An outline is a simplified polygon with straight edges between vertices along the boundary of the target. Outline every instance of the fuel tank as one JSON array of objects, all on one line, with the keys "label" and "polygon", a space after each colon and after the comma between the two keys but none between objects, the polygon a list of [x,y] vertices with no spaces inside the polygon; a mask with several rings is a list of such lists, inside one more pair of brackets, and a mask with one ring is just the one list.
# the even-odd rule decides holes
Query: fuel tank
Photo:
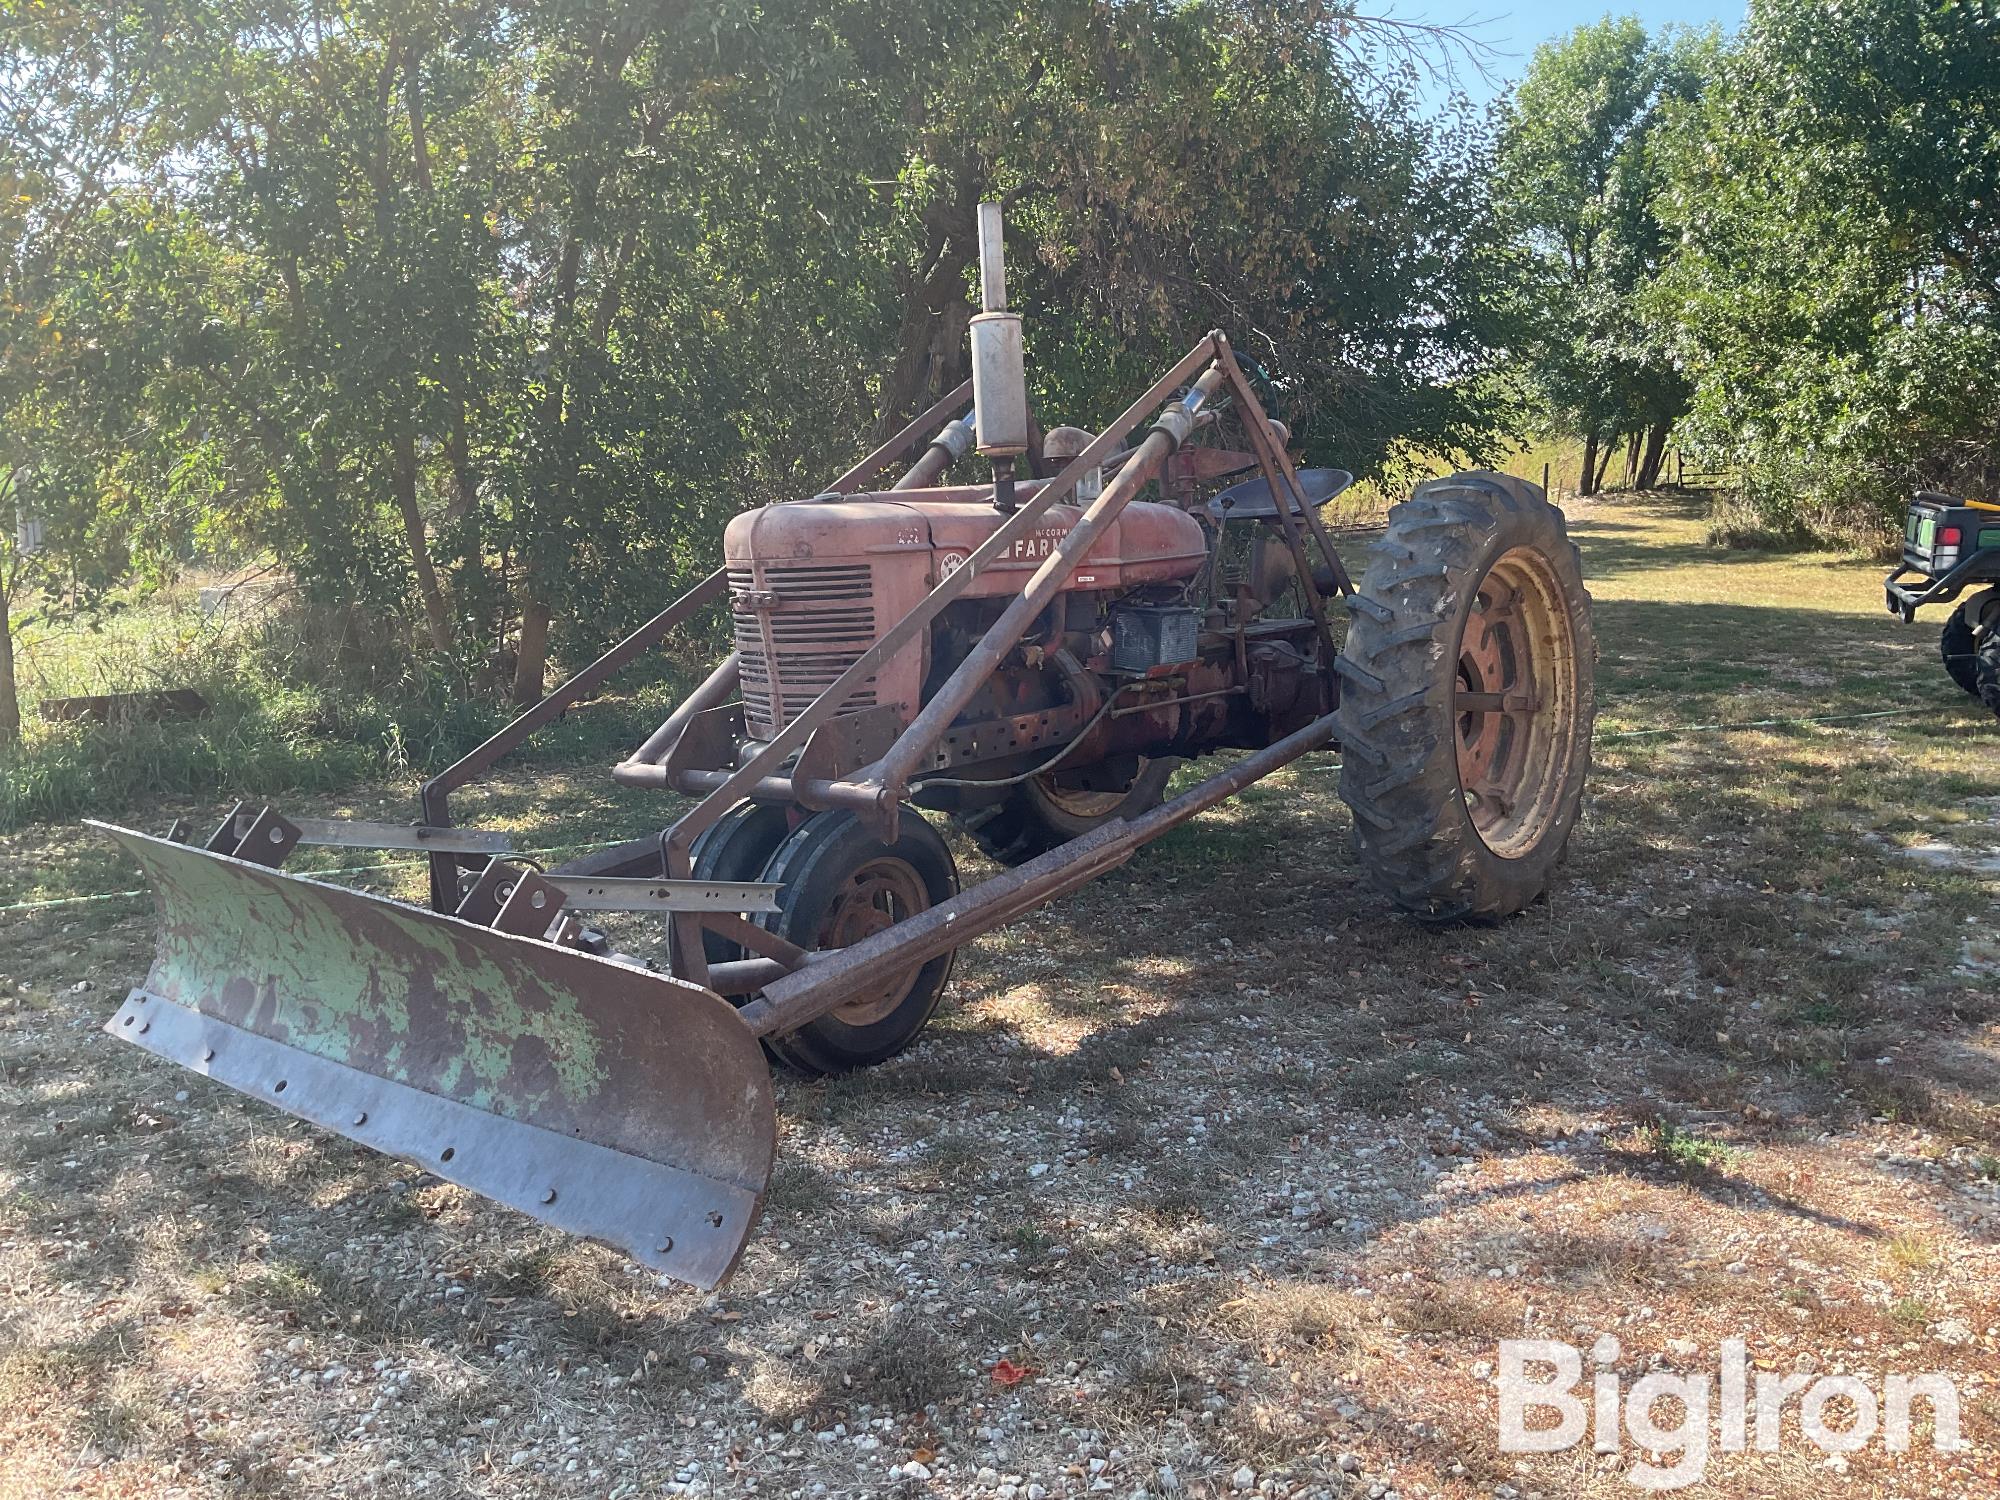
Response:
[{"label": "fuel tank", "polygon": [[[748,730],[754,736],[767,737],[794,717],[1008,518],[993,508],[984,486],[871,493],[767,507],[737,515],[725,530],[724,549]],[[1172,506],[1134,501],[1096,542],[1070,579],[1069,588],[1097,592],[1186,579],[1196,573],[1206,554],[1205,531],[1191,516]],[[1081,513],[1080,506],[1053,505],[1030,532],[973,580],[965,598],[1013,595],[1053,551]],[[914,716],[926,673],[928,641],[920,638],[886,664],[848,706],[895,704],[905,719]],[[1035,486],[1022,485],[1024,502]]]}]

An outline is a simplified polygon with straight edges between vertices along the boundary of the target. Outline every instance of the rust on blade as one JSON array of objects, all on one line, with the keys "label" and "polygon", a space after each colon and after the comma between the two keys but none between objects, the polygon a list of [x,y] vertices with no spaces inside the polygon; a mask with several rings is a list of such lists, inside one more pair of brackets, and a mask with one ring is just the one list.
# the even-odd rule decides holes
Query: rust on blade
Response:
[{"label": "rust on blade", "polygon": [[[710,991],[660,974],[100,823],[144,866],[155,892],[160,927],[151,973],[108,1029],[145,1046],[167,1035],[156,1017],[124,1024],[133,1010],[161,1003],[232,1029],[232,1051],[257,1063],[241,1080],[211,1066],[214,1076],[290,1112],[423,1164],[553,1223],[621,1246],[672,1274],[709,1286],[728,1270],[749,1233],[770,1172],[776,1125],[768,1067],[756,1041],[729,1005]],[[727,1256],[661,1250],[660,1181],[636,1168],[623,1193],[614,1189],[621,1160],[656,1165],[718,1197],[695,1212],[695,1224],[727,1230]],[[450,1172],[438,1137],[477,1126],[489,1164],[513,1152],[541,1170],[596,1184],[589,1224],[561,1181],[545,1182],[534,1195],[511,1179]],[[189,1035],[181,1062],[201,1062],[214,1037]],[[285,1080],[284,1090],[263,1087],[273,1066]],[[373,1104],[363,1101],[377,1082],[390,1087]],[[378,1128],[351,1123],[365,1112]],[[283,1050],[263,1056],[258,1040]]]}]

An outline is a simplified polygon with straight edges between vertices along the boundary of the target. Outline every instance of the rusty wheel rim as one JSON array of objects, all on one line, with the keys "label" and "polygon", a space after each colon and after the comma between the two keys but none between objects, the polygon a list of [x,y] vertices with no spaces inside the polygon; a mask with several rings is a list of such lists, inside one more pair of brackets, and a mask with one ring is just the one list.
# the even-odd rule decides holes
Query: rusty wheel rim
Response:
[{"label": "rusty wheel rim", "polygon": [[[815,938],[815,947],[823,950],[849,946],[930,907],[929,894],[919,873],[902,859],[885,856],[866,861],[849,874],[827,909]],[[880,990],[831,1011],[832,1016],[848,1026],[867,1026],[887,1018],[908,998],[922,968],[917,966],[889,975]]]},{"label": "rusty wheel rim", "polygon": [[1110,816],[1116,812],[1129,794],[1129,789],[1096,791],[1077,788],[1064,788],[1055,784],[1052,776],[1037,777],[1039,790],[1044,797],[1063,812],[1078,819],[1092,819]]},{"label": "rusty wheel rim", "polygon": [[[1047,800],[1065,814],[1080,820],[1107,818],[1117,813],[1131,792],[1132,786],[1114,790],[1096,790],[1060,787],[1053,772],[1036,778],[1037,788]],[[1145,774],[1149,759],[1142,757],[1132,784]]]},{"label": "rusty wheel rim", "polygon": [[1559,583],[1547,560],[1532,548],[1518,547],[1497,558],[1481,580],[1461,632],[1453,699],[1453,720],[1461,794],[1472,825],[1490,851],[1503,858],[1520,858],[1541,844],[1560,811],[1566,758],[1561,736],[1577,701],[1576,637]]}]

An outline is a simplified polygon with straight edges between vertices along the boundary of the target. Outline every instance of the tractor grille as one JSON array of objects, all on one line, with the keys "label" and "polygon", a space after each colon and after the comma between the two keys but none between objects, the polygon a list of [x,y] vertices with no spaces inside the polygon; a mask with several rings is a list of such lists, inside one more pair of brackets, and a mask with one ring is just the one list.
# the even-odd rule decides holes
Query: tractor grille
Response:
[{"label": "tractor grille", "polygon": [[[867,564],[776,566],[728,570],[731,593],[762,589],[778,598],[775,610],[741,610],[734,614],[735,643],[741,659],[741,685],[747,729],[757,737],[770,737],[807,707],[873,644],[877,633],[872,571]],[[848,708],[871,706],[877,701],[873,676],[847,703]]]}]

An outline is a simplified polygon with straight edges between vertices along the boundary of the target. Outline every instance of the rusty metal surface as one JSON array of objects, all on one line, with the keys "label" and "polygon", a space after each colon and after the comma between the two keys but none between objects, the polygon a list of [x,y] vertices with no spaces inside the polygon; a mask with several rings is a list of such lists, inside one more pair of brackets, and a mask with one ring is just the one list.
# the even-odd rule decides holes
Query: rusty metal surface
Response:
[{"label": "rusty metal surface", "polygon": [[651,765],[660,763],[677,743],[689,720],[697,714],[726,704],[732,700],[740,686],[740,658],[732,651],[710,674],[622,764]]},{"label": "rusty metal surface", "polygon": [[236,858],[275,868],[282,865],[300,839],[300,830],[273,807],[265,806],[254,816],[233,853]]},{"label": "rusty metal surface", "polygon": [[[683,879],[690,873],[690,852],[696,839],[715,823],[761,779],[773,773],[888,660],[929,628],[931,621],[969,586],[979,571],[1030,532],[1050,504],[1066,496],[1086,472],[1111,451],[1163,396],[1210,362],[1217,345],[1213,336],[1206,336],[1122,416],[976,548],[963,565],[942,579],[850,666],[826,686],[806,710],[794,718],[707,795],[706,799],[676,824],[663,844],[667,875]],[[696,978],[702,974],[698,922],[676,917],[676,940]]]},{"label": "rusty metal surface", "polygon": [[573,1234],[600,1240],[658,1271],[706,1289],[726,1278],[757,1218],[759,1195],[742,1187],[515,1121],[324,1059],[135,989],[104,1028],[118,1038],[373,1149],[410,1159],[435,1174]]},{"label": "rusty metal surface", "polygon": [[899,733],[903,719],[892,704],[837,714],[817,729],[799,753],[791,774],[796,781],[841,781],[879,758]]},{"label": "rusty metal surface", "polygon": [[[539,941],[510,937],[429,911],[280,873],[123,829],[99,825],[147,870],[160,915],[156,952],[143,992],[316,1059],[558,1138],[643,1159],[716,1184],[732,1263],[769,1175],[775,1132],[771,1086],[763,1053],[724,1000],[691,984]],[[618,1214],[584,1231],[635,1245],[657,1230],[657,1213],[636,1179]],[[309,1088],[272,1100],[296,1114],[313,1105]],[[389,1143],[388,1148],[423,1158],[434,1136]],[[587,1150],[575,1158],[580,1181],[600,1158]]]},{"label": "rusty metal surface", "polygon": [[497,858],[490,862],[471,879],[456,904],[455,915],[461,920],[483,926],[490,926],[498,915],[519,867]]},{"label": "rusty metal surface", "polygon": [[[1179,439],[1155,426],[1134,457],[1098,495],[1046,555],[1033,574],[982,637],[938,687],[880,763],[879,779],[899,799],[945,732],[1072,575],[1096,541],[1178,445]],[[1223,348],[1219,335],[1211,333],[1169,375],[1176,378],[1187,365],[1209,363],[1186,398],[1169,413],[1184,410],[1188,421],[1224,379],[1220,364],[1235,365],[1226,355],[1214,363],[1194,357]],[[1094,450],[1111,446],[1137,423],[1134,408],[1113,425],[1064,470],[1065,474],[1093,457]],[[1158,383],[1145,399],[1148,406],[1160,399]],[[994,533],[995,539],[1005,537],[1013,522]]]},{"label": "rusty metal surface", "polygon": [[1271,745],[1247,755],[1172,800],[1132,820],[1114,819],[1052,850],[850,946],[820,954],[795,973],[774,980],[737,1013],[759,1036],[791,1032],[868,992],[881,973],[920,964],[995,928],[1123,863],[1137,849],[1297,759],[1333,742],[1334,720],[1329,713]]},{"label": "rusty metal surface", "polygon": [[668,785],[677,773],[687,770],[725,769],[733,765],[737,745],[746,732],[743,705],[731,704],[699,711],[688,718],[679,737],[659,765]]},{"label": "rusty metal surface", "polygon": [[520,937],[545,938],[567,901],[566,895],[534,870],[516,871],[510,885],[502,890],[500,908],[490,923],[496,931]]},{"label": "rusty metal surface", "polygon": [[[854,781],[796,780],[789,776],[761,777],[740,790],[746,800],[789,803],[813,810],[845,808],[873,814],[883,805],[884,791],[876,784]],[[678,772],[668,779],[663,767],[625,767],[619,779],[629,785],[666,786],[685,795],[702,796],[727,783],[730,773],[718,770],[690,770]]]},{"label": "rusty metal surface", "polygon": [[[582,697],[655,646],[671,630],[721,595],[726,585],[725,569],[718,568],[655,616],[422,787],[419,802],[425,823],[438,827],[450,826],[450,794],[487,770]],[[968,379],[838,477],[828,487],[829,492],[844,493],[858,488],[924,437],[934,434],[945,417],[962,404],[972,389]],[[655,731],[632,761],[644,764],[659,761],[672,746],[687,715],[722,702],[737,687],[736,662],[724,661],[689,701]],[[460,861],[454,854],[438,853],[431,859],[431,905],[445,911],[455,904]]]},{"label": "rusty metal surface", "polygon": [[[807,707],[928,591],[932,557],[927,525],[914,509],[895,502],[872,500],[768,507],[737,516],[725,531],[725,561],[731,584],[731,614],[748,733],[766,739]],[[925,641],[916,640],[887,660],[850,696],[851,709],[891,703],[913,712],[925,664]]]},{"label": "rusty metal surface", "polygon": [[1013,716],[959,723],[942,732],[927,770],[942,770],[993,759],[1061,743],[1073,737],[1099,705],[1097,701],[1079,701]]}]

